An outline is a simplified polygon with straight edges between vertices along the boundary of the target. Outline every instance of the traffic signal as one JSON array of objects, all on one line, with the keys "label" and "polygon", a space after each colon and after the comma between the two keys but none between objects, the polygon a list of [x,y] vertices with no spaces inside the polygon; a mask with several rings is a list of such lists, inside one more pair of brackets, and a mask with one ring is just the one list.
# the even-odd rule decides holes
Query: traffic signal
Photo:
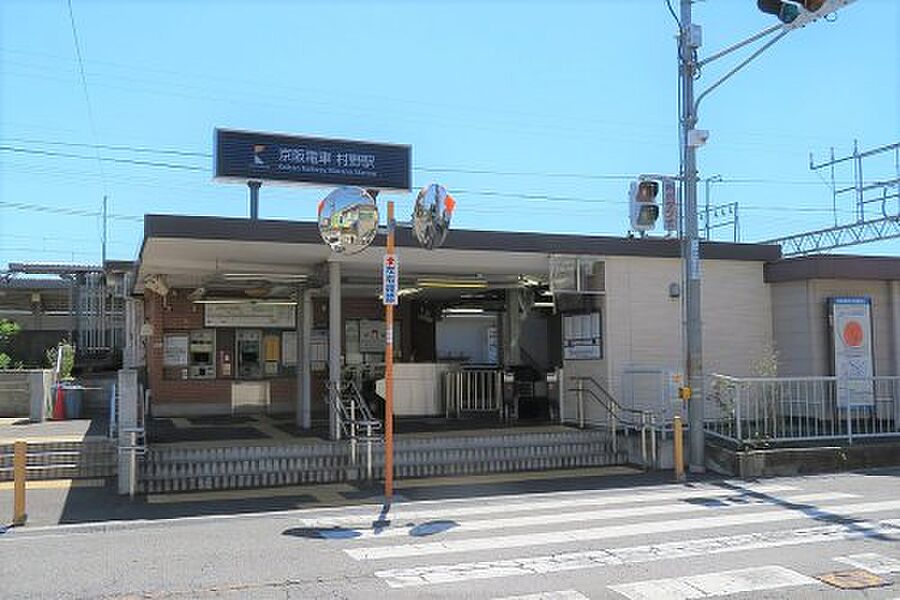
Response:
[{"label": "traffic signal", "polygon": [[629,194],[630,206],[631,227],[632,231],[645,232],[654,229],[660,214],[660,207],[656,200],[660,190],[660,182],[656,180],[641,179],[631,183]]},{"label": "traffic signal", "polygon": [[796,29],[834,12],[856,0],[757,0],[758,8],[763,12],[775,15],[784,23],[787,29]]}]

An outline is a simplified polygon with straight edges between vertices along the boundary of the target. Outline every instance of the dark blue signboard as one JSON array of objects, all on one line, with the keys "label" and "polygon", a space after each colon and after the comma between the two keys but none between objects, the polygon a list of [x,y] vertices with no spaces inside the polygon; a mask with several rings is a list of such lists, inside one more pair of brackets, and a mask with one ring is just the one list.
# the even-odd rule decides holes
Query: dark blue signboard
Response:
[{"label": "dark blue signboard", "polygon": [[369,189],[407,191],[411,190],[411,147],[407,145],[384,144],[343,140],[216,129],[215,136],[214,178],[222,180],[245,181],[269,181],[313,185],[338,186],[357,186]]}]

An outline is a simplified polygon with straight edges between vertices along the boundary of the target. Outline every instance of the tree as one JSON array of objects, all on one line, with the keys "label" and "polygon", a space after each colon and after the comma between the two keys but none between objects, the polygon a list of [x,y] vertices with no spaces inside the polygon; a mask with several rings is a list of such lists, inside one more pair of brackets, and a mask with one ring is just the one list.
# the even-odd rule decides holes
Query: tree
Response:
[{"label": "tree", "polygon": [[11,366],[12,358],[7,352],[12,340],[21,330],[21,326],[15,322],[4,319],[0,319],[0,369],[7,369]]}]

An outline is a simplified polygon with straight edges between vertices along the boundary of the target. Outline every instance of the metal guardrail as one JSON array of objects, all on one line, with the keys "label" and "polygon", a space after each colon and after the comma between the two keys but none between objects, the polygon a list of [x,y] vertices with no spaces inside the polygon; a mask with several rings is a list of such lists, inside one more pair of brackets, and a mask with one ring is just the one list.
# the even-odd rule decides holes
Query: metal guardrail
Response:
[{"label": "metal guardrail", "polygon": [[[617,452],[617,443],[618,433],[621,428],[626,434],[630,431],[639,431],[641,436],[641,444],[642,466],[649,467],[656,465],[657,449],[657,438],[660,432],[656,422],[656,415],[649,411],[644,411],[623,407],[607,389],[592,377],[588,376],[571,378],[575,386],[567,390],[576,394],[577,421],[580,428],[584,428],[587,421],[584,399],[588,397],[602,407],[608,418],[605,422],[600,423],[609,429],[613,448],[613,452]],[[596,421],[590,424],[597,425]]]},{"label": "metal guardrail", "polygon": [[498,369],[462,369],[444,373],[442,377],[443,381],[442,390],[446,417],[454,416],[458,417],[463,413],[483,413],[495,412],[504,417],[503,388],[502,371]]},{"label": "metal guardrail", "polygon": [[348,440],[350,445],[351,463],[355,466],[358,462],[358,442],[363,440],[366,444],[366,473],[369,480],[373,479],[373,442],[379,442],[383,440],[379,432],[383,429],[383,423],[376,417],[354,382],[346,381],[338,386],[329,384],[329,400],[335,407],[338,416],[339,430]]},{"label": "metal guardrail", "polygon": [[844,439],[852,444],[855,438],[900,436],[900,376],[880,376],[865,378],[809,377],[769,378],[738,378],[716,374],[711,376],[706,399],[706,432],[716,437],[747,445]]}]

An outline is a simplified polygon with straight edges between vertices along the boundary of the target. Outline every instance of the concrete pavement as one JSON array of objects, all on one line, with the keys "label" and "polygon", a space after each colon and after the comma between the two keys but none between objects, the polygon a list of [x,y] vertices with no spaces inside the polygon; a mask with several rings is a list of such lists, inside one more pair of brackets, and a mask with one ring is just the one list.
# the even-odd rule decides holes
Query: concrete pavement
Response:
[{"label": "concrete pavement", "polygon": [[[484,484],[471,491],[461,481],[451,493],[428,490],[429,499],[397,501],[391,506],[364,502],[354,506],[224,514],[197,514],[187,517],[17,529],[0,536],[0,574],[5,598],[59,597],[244,598],[511,598],[577,600],[585,598],[677,599],[696,598],[899,598],[900,560],[900,469],[834,475],[785,478],[748,482],[708,479],[679,485],[635,478],[626,487],[614,477],[603,483],[549,478],[529,482]],[[863,570],[855,580],[887,585],[858,591],[842,591],[818,578],[828,573]]]}]

